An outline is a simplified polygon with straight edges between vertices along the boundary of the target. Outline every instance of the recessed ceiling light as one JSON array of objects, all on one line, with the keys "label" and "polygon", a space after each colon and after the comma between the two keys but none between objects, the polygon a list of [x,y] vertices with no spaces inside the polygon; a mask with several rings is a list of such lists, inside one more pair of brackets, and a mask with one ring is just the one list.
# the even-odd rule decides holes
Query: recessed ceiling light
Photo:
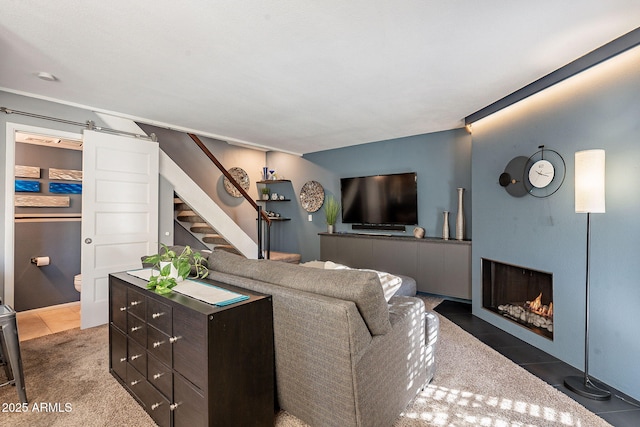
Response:
[{"label": "recessed ceiling light", "polygon": [[40,72],[39,72],[36,74],[38,78],[39,78],[46,81],[56,81],[57,79],[53,74],[46,72],[42,72],[44,71]]}]

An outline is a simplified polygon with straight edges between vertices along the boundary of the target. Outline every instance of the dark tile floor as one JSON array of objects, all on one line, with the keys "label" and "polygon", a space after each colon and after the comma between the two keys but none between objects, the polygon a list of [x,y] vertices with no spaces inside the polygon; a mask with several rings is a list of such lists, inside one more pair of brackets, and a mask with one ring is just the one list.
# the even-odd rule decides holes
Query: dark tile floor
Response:
[{"label": "dark tile floor", "polygon": [[610,387],[612,398],[606,401],[598,401],[582,397],[565,388],[562,382],[566,376],[573,375],[582,376],[582,372],[546,353],[511,335],[471,314],[471,305],[463,302],[445,300],[435,308],[437,312],[455,323],[463,329],[525,369],[572,398],[616,427],[640,427],[640,402]]}]

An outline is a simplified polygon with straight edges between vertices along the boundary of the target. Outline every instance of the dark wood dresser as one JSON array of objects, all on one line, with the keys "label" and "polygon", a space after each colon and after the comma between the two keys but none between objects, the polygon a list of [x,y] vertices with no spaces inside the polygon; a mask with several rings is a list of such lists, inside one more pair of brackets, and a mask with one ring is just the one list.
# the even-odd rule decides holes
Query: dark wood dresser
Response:
[{"label": "dark wood dresser", "polygon": [[272,297],[247,290],[213,282],[208,283],[251,297],[244,301],[223,307],[214,306],[175,292],[168,295],[159,295],[146,289],[146,281],[123,272],[109,275],[109,297],[110,317],[109,336],[110,372],[145,409],[159,426],[273,426],[275,405],[273,328]]}]

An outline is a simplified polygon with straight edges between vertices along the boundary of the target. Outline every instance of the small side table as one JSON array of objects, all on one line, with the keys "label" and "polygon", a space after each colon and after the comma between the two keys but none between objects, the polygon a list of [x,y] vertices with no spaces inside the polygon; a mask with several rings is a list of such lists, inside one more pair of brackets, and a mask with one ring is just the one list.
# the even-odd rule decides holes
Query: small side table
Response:
[{"label": "small side table", "polygon": [[24,381],[23,368],[20,350],[16,317],[16,313],[9,305],[0,305],[0,355],[5,364],[6,373],[9,381],[2,385],[13,384],[16,386],[19,398],[22,403],[28,403]]}]

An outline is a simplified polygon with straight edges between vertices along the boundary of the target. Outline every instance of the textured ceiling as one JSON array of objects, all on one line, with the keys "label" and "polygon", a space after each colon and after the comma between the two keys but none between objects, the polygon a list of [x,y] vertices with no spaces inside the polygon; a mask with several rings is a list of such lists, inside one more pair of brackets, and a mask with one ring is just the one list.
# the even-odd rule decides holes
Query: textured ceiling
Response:
[{"label": "textured ceiling", "polygon": [[[100,0],[0,0],[0,89],[50,99],[235,142],[242,142],[294,153],[304,153],[461,127],[464,117],[602,45],[638,27],[640,14],[640,0],[511,1],[507,0],[390,1],[376,0],[275,1],[259,0],[232,1]],[[38,71],[53,73],[59,81],[47,82],[35,77]]]}]

